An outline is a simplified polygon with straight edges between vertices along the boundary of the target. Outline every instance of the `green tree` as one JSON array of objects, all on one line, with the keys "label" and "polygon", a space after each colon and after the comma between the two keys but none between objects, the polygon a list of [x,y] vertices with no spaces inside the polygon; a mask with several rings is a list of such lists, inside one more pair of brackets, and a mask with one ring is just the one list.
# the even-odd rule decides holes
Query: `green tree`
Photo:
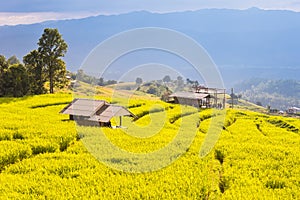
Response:
[{"label": "green tree", "polygon": [[20,62],[16,56],[14,55],[15,56],[10,56],[12,57],[8,58],[7,63],[10,65],[16,64],[20,64]]},{"label": "green tree", "polygon": [[105,82],[104,84],[104,78],[102,76],[99,80],[98,85],[100,86],[104,86]]},{"label": "green tree", "polygon": [[68,46],[57,29],[46,28],[41,38],[40,38],[38,43],[39,47],[38,46],[38,51],[41,57],[43,69],[48,73],[48,77],[50,84],[50,93],[54,93],[54,90],[55,82],[61,80],[56,76],[61,76],[62,78],[66,74],[61,72],[66,72],[65,67],[65,63],[61,59],[61,57],[64,57],[67,51]]},{"label": "green tree", "polygon": [[[76,76],[76,80],[79,81],[94,85],[94,84],[98,84],[99,86],[99,81],[96,77],[85,74],[85,72],[81,69],[80,68],[77,72]],[[103,79],[103,84],[105,84],[104,81]]]},{"label": "green tree", "polygon": [[178,76],[177,79],[177,87],[181,89],[181,87],[182,89],[184,85],[184,81],[182,77],[180,76]]},{"label": "green tree", "polygon": [[57,64],[60,66],[57,66],[57,69],[54,74],[54,86],[61,89],[65,87],[69,81],[66,76],[67,71],[66,69],[65,62],[61,60],[60,61],[59,59]]},{"label": "green tree", "polygon": [[28,74],[30,91],[31,94],[42,94],[46,92],[44,85],[46,78],[43,72],[42,59],[38,51],[36,50],[34,50],[30,52],[30,53],[23,57],[23,61],[27,70]]},{"label": "green tree", "polygon": [[4,96],[5,94],[5,75],[6,71],[8,68],[8,64],[5,57],[6,56],[0,55],[0,96]]},{"label": "green tree", "polygon": [[258,102],[257,100],[256,105],[261,106],[263,106],[261,102],[259,100]]},{"label": "green tree", "polygon": [[150,86],[148,90],[147,91],[148,95],[149,94],[157,95],[157,91],[158,93],[157,88],[158,87]]},{"label": "green tree", "polygon": [[117,81],[115,80],[109,80],[107,81],[106,81],[105,85],[110,85],[117,84]]},{"label": "green tree", "polygon": [[136,79],[136,84],[139,85],[143,83],[143,82],[142,78],[138,77]]},{"label": "green tree", "polygon": [[8,90],[8,94],[6,95],[11,95],[15,97],[19,97],[23,96],[27,94],[29,89],[28,79],[28,75],[25,68],[22,64],[15,64],[10,66],[8,71],[6,72],[8,73],[7,80],[8,85],[7,86]]},{"label": "green tree", "polygon": [[193,84],[193,83],[188,77],[186,80],[187,84]]},{"label": "green tree", "polygon": [[171,80],[170,76],[168,75],[167,75],[163,78],[163,82],[170,82]]},{"label": "green tree", "polygon": [[1,88],[2,88],[1,92],[1,96],[9,96],[20,97],[26,95],[28,92],[29,87],[28,86],[28,76],[25,67],[21,64],[13,64],[15,65],[11,65],[3,71],[1,79],[2,80],[2,84]]},{"label": "green tree", "polygon": [[3,69],[8,66],[5,56],[1,55],[0,56],[0,69]]}]

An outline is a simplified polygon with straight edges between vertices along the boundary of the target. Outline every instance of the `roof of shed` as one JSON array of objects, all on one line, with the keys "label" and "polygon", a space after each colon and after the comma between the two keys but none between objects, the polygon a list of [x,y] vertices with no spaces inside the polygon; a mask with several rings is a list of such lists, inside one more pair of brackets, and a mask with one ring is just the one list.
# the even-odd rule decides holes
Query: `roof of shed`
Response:
[{"label": "roof of shed", "polygon": [[300,108],[296,107],[292,107],[290,108],[289,109],[300,111]]},{"label": "roof of shed", "polygon": [[70,104],[63,109],[60,113],[73,115],[80,116],[84,116],[88,117],[91,116],[106,103],[106,102],[102,100],[84,99],[74,99]]},{"label": "roof of shed", "polygon": [[121,106],[111,105],[108,107],[102,112],[98,115],[94,115],[88,120],[94,121],[109,122],[112,117],[125,116],[137,117],[129,111],[123,107]]}]

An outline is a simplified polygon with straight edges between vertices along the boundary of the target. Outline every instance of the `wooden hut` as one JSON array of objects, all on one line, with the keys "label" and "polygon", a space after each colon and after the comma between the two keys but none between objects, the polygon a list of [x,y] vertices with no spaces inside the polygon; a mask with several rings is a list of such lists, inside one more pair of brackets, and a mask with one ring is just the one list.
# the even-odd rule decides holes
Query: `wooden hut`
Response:
[{"label": "wooden hut", "polygon": [[202,86],[196,86],[192,88],[196,89],[195,90],[195,92],[178,92],[171,94],[168,98],[168,102],[171,102],[179,104],[188,105],[200,108],[213,108],[224,109],[225,107],[225,89],[211,88],[206,87]]},{"label": "wooden hut", "polygon": [[120,123],[119,127],[122,127],[122,117],[127,116],[136,118],[136,116],[124,107],[110,104],[105,101],[101,100],[85,99],[75,99],[62,110],[61,109],[60,113],[65,114],[69,114],[71,120],[75,120],[78,125],[88,126],[92,126],[111,127],[111,123],[110,120],[114,117],[120,117]]},{"label": "wooden hut", "polygon": [[211,103],[211,98],[212,100],[213,96],[209,94],[198,93],[188,92],[177,92],[170,95],[169,96],[169,102],[172,102],[177,104],[188,105],[198,107],[206,107],[206,108],[210,107]]}]

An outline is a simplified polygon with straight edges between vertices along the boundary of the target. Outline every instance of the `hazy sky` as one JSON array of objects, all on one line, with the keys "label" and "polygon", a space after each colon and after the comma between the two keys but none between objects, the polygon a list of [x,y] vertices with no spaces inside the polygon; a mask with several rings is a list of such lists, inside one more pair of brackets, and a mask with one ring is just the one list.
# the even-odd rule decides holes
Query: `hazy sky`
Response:
[{"label": "hazy sky", "polygon": [[102,14],[106,15],[111,14],[125,13],[130,11],[145,10],[153,12],[166,12],[175,11],[194,10],[206,8],[221,8],[244,9],[252,7],[258,7],[264,9],[282,9],[300,12],[300,0],[11,0],[7,1],[3,0],[0,3],[0,25],[9,24],[9,25],[20,24],[20,23],[25,24],[39,22],[47,20],[73,18],[80,18],[95,15]]}]

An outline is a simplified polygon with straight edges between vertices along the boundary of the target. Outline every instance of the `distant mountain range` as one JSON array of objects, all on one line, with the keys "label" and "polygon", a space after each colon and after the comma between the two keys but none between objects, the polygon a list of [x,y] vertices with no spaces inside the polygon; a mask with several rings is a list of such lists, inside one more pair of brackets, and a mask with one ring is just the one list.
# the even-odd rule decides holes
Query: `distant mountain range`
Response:
[{"label": "distant mountain range", "polygon": [[[204,47],[218,66],[224,79],[226,86],[230,87],[235,83],[241,80],[253,77],[285,79],[299,79],[300,63],[300,13],[289,11],[268,11],[255,8],[244,10],[216,9],[207,9],[196,11],[178,12],[161,14],[142,11],[125,14],[106,16],[99,16],[80,19],[56,21],[50,21],[38,24],[9,26],[0,26],[0,53],[8,57],[15,55],[20,59],[30,51],[36,48],[36,44],[42,33],[44,28],[49,27],[58,28],[63,37],[69,45],[69,49],[65,58],[69,70],[74,71],[78,69],[85,58],[93,48],[101,42],[113,35],[129,29],[145,27],[161,27],[175,30],[183,33],[191,37]],[[131,65],[129,60],[128,63],[122,66],[123,73]],[[186,77],[193,77],[193,73],[187,74]],[[150,62],[151,60],[145,58],[144,62]]]}]

